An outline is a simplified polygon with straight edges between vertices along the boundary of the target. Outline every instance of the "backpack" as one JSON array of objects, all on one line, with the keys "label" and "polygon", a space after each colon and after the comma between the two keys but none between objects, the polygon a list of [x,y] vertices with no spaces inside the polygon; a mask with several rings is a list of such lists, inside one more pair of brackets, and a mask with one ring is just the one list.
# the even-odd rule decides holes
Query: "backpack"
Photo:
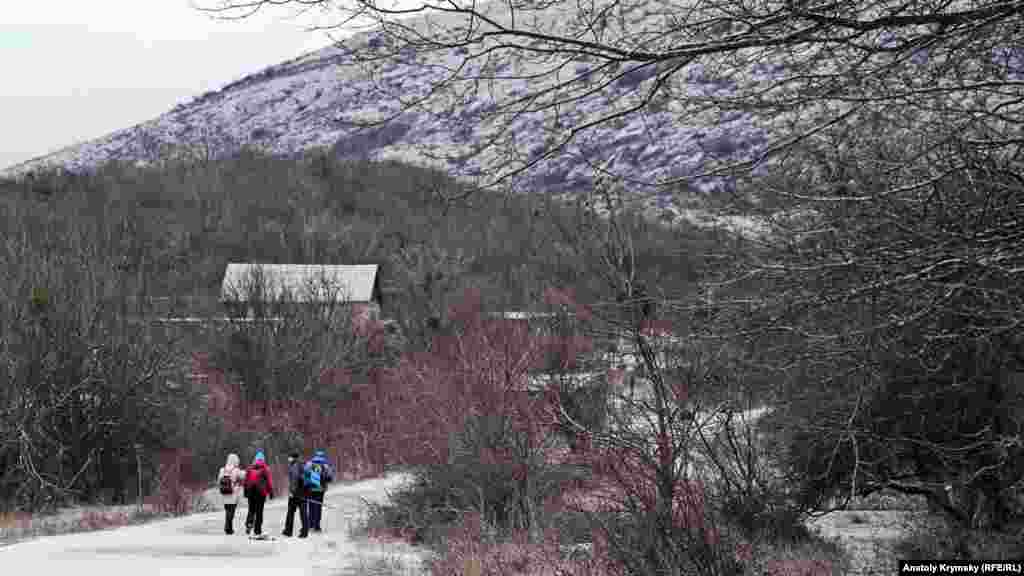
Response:
[{"label": "backpack", "polygon": [[229,471],[228,473],[226,470],[225,474],[220,477],[219,486],[219,490],[220,494],[225,495],[229,495],[233,494],[233,484],[234,484],[232,476]]},{"label": "backpack", "polygon": [[267,492],[266,477],[264,471],[261,467],[251,466],[247,469],[244,481],[245,496],[260,494],[261,496]]},{"label": "backpack", "polygon": [[322,490],[322,484],[323,466],[319,463],[311,463],[306,470],[305,477],[305,486],[312,491],[318,492]]}]

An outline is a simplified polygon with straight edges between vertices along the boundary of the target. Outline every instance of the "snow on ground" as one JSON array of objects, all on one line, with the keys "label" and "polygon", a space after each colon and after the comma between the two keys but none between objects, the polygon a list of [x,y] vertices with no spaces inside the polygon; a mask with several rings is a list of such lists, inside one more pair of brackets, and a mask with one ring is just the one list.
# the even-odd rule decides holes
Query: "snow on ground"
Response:
[{"label": "snow on ground", "polygon": [[911,527],[934,523],[936,519],[924,511],[898,510],[841,510],[808,520],[806,524],[810,530],[825,539],[838,542],[848,554],[851,561],[849,572],[850,576],[869,576],[892,574],[899,557],[896,545],[910,534]]},{"label": "snow on ground", "polygon": [[350,529],[366,512],[366,503],[386,500],[387,493],[408,481],[408,475],[392,474],[385,477],[333,487],[327,494],[322,534],[311,533],[309,539],[281,538],[287,502],[283,497],[270,501],[265,511],[264,533],[277,536],[277,541],[251,542],[244,533],[245,506],[240,505],[235,521],[235,535],[223,534],[223,510],[113,530],[48,537],[0,548],[0,565],[33,568],[37,574],[101,574],[105,576],[146,575],[228,576],[234,574],[250,576],[269,575],[279,576],[308,575],[335,576],[366,573],[368,568],[385,563],[392,568],[391,574],[419,574],[424,552],[402,543],[386,543],[350,538]]}]

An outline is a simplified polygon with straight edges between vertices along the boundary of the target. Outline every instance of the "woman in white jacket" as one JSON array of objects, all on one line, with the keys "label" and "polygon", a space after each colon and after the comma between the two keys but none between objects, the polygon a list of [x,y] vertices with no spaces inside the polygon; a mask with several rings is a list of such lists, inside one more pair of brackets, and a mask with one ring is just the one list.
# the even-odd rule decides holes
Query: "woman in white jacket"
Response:
[{"label": "woman in white jacket", "polygon": [[[244,471],[239,466],[239,457],[233,453],[228,455],[225,466],[220,469],[218,475],[218,484],[225,510],[225,523],[224,530],[226,534],[230,535],[234,533],[233,526],[233,521],[238,504],[243,491]],[[220,487],[230,481],[231,493],[226,494],[224,489]],[[222,482],[226,477],[226,481]]]}]

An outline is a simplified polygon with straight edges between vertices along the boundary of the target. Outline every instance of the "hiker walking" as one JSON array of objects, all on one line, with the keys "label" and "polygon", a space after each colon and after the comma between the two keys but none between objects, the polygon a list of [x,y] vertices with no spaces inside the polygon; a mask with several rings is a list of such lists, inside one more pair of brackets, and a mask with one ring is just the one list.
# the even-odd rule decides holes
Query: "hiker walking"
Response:
[{"label": "hiker walking", "polygon": [[308,497],[309,528],[317,533],[322,531],[321,522],[323,501],[327,487],[334,479],[334,470],[327,461],[326,452],[318,449],[311,460],[305,464],[303,477]]},{"label": "hiker walking", "polygon": [[304,480],[304,466],[298,452],[292,452],[288,459],[289,498],[284,529],[282,535],[289,537],[293,535],[294,515],[298,510],[301,526],[298,538],[306,538],[308,534],[308,508],[306,500],[307,496]]},{"label": "hiker walking", "polygon": [[263,513],[266,500],[274,497],[274,493],[270,469],[266,463],[264,454],[261,450],[256,455],[252,464],[247,468],[244,481],[244,489],[248,504],[248,512],[246,520],[246,534],[254,533],[257,537],[262,535]]},{"label": "hiker walking", "polygon": [[218,485],[225,511],[225,521],[224,530],[225,534],[230,535],[234,533],[233,522],[242,491],[245,474],[239,466],[239,458],[236,454],[232,453],[227,456],[225,465],[218,472]]}]

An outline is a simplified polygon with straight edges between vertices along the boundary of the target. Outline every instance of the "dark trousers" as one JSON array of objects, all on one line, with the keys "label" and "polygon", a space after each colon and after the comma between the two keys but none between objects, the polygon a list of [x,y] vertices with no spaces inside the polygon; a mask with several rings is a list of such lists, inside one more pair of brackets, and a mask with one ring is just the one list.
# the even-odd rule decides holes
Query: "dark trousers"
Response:
[{"label": "dark trousers", "polygon": [[254,534],[258,535],[262,534],[263,515],[264,507],[266,500],[264,496],[259,495],[248,497],[248,511],[246,521],[247,532],[251,528]]},{"label": "dark trousers", "polygon": [[226,534],[233,534],[233,521],[235,516],[237,505],[235,504],[224,504],[225,512],[225,523],[224,530]]},{"label": "dark trousers", "polygon": [[308,532],[308,515],[307,506],[304,495],[301,494],[296,496],[290,496],[289,498],[284,530],[284,533],[290,535],[293,533],[294,523],[294,514],[298,510],[301,527],[300,535],[306,535]]},{"label": "dark trousers", "polygon": [[322,505],[324,498],[324,492],[311,492],[308,494],[309,522],[310,529],[317,531],[321,530]]}]

